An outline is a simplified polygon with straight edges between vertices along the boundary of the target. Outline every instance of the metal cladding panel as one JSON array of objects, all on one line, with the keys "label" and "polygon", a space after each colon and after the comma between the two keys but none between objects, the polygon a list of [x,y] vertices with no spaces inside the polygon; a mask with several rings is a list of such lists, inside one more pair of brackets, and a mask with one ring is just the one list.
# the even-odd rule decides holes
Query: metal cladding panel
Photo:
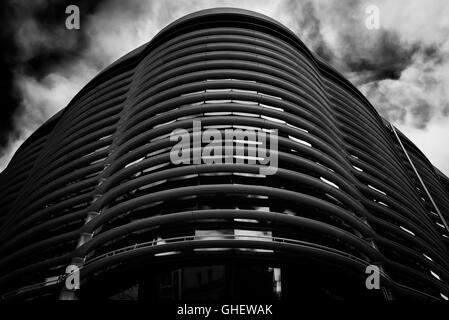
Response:
[{"label": "metal cladding panel", "polygon": [[[318,265],[336,265],[363,278],[367,266],[374,264],[381,268],[383,287],[391,298],[449,298],[448,230],[443,226],[449,207],[447,183],[418,149],[402,133],[397,140],[392,127],[382,119],[362,94],[341,75],[309,51],[293,33],[270,18],[244,10],[212,9],[186,16],[162,30],[151,42],[117,61],[88,84],[65,109],[41,127],[27,140],[1,175],[0,206],[0,293],[4,299],[47,297],[58,297],[63,288],[66,266],[75,264],[81,269],[81,288],[101,275],[140,263],[159,264],[169,261],[203,261],[217,253],[216,248],[223,257],[242,248],[241,255],[294,265],[299,260]],[[191,132],[197,120],[205,128],[214,128],[223,134],[226,129],[245,128],[278,132],[277,171],[272,175],[261,174],[261,164],[238,163],[174,165],[169,156],[175,142],[169,136],[176,128]],[[407,157],[411,159],[429,192],[425,191]],[[435,203],[444,215],[436,214]],[[247,230],[246,236],[236,230]]]}]

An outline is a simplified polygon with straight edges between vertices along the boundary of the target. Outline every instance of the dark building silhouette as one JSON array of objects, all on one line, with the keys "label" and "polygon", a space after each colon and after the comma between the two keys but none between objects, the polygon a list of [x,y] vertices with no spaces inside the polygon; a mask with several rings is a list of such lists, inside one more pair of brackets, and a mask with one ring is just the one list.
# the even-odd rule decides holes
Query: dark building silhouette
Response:
[{"label": "dark building silhouette", "polygon": [[[449,295],[449,235],[446,222],[449,218],[449,182],[406,137],[381,117],[363,95],[340,74],[309,51],[292,32],[274,20],[256,13],[237,9],[213,9],[190,14],[169,25],[148,43],[118,60],[87,84],[66,107],[34,132],[17,151],[9,165],[0,176],[0,293],[2,299],[127,299],[217,301],[233,298],[238,300],[359,299],[447,299]],[[191,132],[193,120],[199,120],[204,128],[252,128],[278,131],[278,169],[274,175],[260,174],[260,164],[239,163],[175,165],[169,156],[175,142],[170,140],[170,133],[181,127]],[[80,290],[72,291],[65,286],[66,269],[70,264],[80,268]],[[366,289],[367,269],[372,264],[380,269],[379,289]]]}]

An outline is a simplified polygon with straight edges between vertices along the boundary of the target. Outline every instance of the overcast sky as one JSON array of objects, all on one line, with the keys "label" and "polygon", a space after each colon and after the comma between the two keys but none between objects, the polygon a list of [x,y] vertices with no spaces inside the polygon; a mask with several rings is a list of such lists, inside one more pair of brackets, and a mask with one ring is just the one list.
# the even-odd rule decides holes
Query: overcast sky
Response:
[{"label": "overcast sky", "polygon": [[[2,2],[0,40],[2,44],[0,66],[3,71],[0,80],[2,96],[0,111],[0,171],[4,169],[14,153],[27,137],[52,115],[64,107],[83,86],[107,65],[138,46],[147,42],[161,29],[174,20],[194,11],[220,6],[239,7],[259,12],[278,20],[296,33],[310,49],[321,56],[353,82],[367,97],[380,113],[409,137],[440,170],[449,176],[449,0],[334,1],[290,0],[195,0],[132,0],[74,1],[38,0],[30,1],[10,0]],[[70,4],[79,5],[81,12],[81,30],[67,30],[65,26],[65,7]],[[367,5],[377,5],[380,10],[380,30],[370,30],[364,25],[367,17],[365,10]]]}]

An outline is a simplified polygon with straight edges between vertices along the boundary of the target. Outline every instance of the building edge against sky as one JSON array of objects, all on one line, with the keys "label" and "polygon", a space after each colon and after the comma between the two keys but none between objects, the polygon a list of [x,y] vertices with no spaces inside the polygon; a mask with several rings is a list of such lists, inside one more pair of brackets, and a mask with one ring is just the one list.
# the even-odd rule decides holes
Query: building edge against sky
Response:
[{"label": "building edge against sky", "polygon": [[[190,14],[170,24],[148,43],[115,62],[86,85],[67,106],[43,125],[24,142],[0,177],[0,294],[3,299],[45,298],[52,299],[137,298],[154,300],[251,298],[292,300],[308,298],[331,299],[447,299],[449,295],[449,234],[447,228],[449,205],[449,181],[427,159],[413,143],[381,117],[363,95],[338,72],[310,52],[292,32],[271,18],[247,10],[220,8]],[[278,171],[272,176],[263,176],[255,164],[175,165],[170,162],[170,133],[177,129],[191,130],[194,119],[209,129],[249,128],[278,131]],[[72,291],[65,289],[64,274],[70,264],[80,268],[80,290]],[[380,290],[369,290],[365,287],[366,269],[371,264],[381,269]]]}]

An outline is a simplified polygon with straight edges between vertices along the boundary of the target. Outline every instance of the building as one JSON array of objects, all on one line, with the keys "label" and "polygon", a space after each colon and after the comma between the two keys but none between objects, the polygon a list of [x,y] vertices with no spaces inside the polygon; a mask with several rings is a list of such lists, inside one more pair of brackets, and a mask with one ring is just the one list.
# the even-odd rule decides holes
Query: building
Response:
[{"label": "building", "polygon": [[[33,133],[19,149],[0,177],[0,294],[3,299],[127,299],[218,301],[232,298],[237,300],[358,299],[449,299],[449,232],[449,182],[405,136],[382,118],[362,94],[338,72],[310,52],[291,31],[268,17],[244,10],[221,8],[193,13],[170,24],[148,43],[115,62],[86,85],[67,106]],[[277,158],[275,174],[262,174],[260,163],[250,163],[249,152],[260,144],[245,144],[246,163],[237,162],[237,152],[229,157],[235,162],[174,164],[170,155],[176,142],[170,138],[175,129],[190,133],[198,120],[204,130],[244,129],[277,134],[276,149],[270,149]],[[70,266],[79,274],[79,291],[67,285]],[[379,271],[379,288],[367,288],[368,277],[375,275]],[[233,138],[230,151],[236,151],[243,142]],[[203,140],[191,150],[204,150]]]}]

